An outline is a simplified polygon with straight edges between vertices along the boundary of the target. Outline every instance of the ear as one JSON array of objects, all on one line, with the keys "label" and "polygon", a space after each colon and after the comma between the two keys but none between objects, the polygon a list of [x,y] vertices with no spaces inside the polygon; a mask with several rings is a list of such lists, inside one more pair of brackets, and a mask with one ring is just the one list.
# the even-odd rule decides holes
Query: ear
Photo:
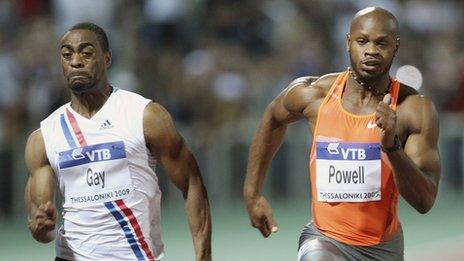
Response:
[{"label": "ear", "polygon": [[396,38],[395,48],[393,56],[395,57],[398,53],[399,51],[400,42],[400,38],[398,38],[400,37]]},{"label": "ear", "polygon": [[111,66],[112,62],[112,51],[110,50],[106,52],[105,51],[104,56],[106,68],[109,68]]},{"label": "ear", "polygon": [[350,35],[348,32],[346,35],[346,46],[347,52],[350,52],[350,46],[351,40]]}]

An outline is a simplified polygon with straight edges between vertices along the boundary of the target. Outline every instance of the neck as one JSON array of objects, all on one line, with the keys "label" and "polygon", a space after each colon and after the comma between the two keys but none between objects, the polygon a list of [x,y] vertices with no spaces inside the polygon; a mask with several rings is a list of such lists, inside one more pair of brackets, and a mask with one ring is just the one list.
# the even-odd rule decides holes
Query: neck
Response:
[{"label": "neck", "polygon": [[364,94],[364,96],[380,96],[382,97],[389,92],[391,83],[391,78],[386,74],[374,80],[370,81],[365,81],[360,78],[353,70],[349,69],[350,73],[350,76],[348,80],[351,84],[350,84],[353,88],[358,90]]},{"label": "neck", "polygon": [[83,116],[87,118],[91,118],[103,105],[107,100],[113,91],[113,86],[107,84],[101,88],[92,91],[80,93],[75,93],[71,92],[71,108],[78,113]]}]

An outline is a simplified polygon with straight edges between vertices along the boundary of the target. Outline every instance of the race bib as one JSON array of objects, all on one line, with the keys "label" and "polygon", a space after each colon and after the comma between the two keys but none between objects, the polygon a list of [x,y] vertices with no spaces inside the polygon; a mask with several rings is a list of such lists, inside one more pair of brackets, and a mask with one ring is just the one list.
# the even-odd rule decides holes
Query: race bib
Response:
[{"label": "race bib", "polygon": [[334,202],[359,202],[376,201],[381,199],[381,155],[379,143],[358,143],[336,142],[316,142],[316,177],[317,201]]},{"label": "race bib", "polygon": [[124,142],[119,141],[115,142],[103,143],[63,151],[59,153],[59,165],[62,182],[64,182],[64,190],[65,204],[84,206],[92,205],[98,203],[117,200],[126,198],[132,195],[133,189],[126,155]]}]

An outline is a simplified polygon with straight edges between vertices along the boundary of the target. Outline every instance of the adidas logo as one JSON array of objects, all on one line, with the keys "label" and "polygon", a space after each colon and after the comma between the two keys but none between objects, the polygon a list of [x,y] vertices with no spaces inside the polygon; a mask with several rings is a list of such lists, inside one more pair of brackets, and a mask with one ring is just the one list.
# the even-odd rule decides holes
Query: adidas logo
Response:
[{"label": "adidas logo", "polygon": [[101,124],[100,129],[101,130],[106,129],[110,129],[114,127],[109,121],[110,120],[107,120]]}]

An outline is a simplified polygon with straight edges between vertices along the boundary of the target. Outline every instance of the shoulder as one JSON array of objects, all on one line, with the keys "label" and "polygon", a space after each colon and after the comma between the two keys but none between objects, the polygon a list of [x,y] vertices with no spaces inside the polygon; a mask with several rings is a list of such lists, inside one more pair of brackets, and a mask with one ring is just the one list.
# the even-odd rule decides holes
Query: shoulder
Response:
[{"label": "shoulder", "polygon": [[177,132],[173,121],[171,116],[167,110],[161,105],[155,102],[150,102],[145,108],[143,115],[143,126],[145,137],[149,140],[157,139],[172,138],[171,136],[175,136]]},{"label": "shoulder", "polygon": [[25,156],[27,166],[31,168],[31,167],[43,165],[44,163],[48,162],[48,160],[46,156],[45,145],[42,133],[40,129],[37,129],[30,134],[26,143]]},{"label": "shoulder", "polygon": [[34,143],[34,145],[37,145],[44,144],[43,136],[40,128],[35,130],[31,133],[29,135],[27,143]]},{"label": "shoulder", "polygon": [[146,107],[144,112],[143,121],[143,126],[145,139],[152,153],[159,155],[164,153],[168,153],[174,149],[172,148],[179,148],[183,141],[182,137],[179,134],[170,115],[166,109],[161,105],[154,102],[150,102]]},{"label": "shoulder", "polygon": [[114,94],[120,95],[123,96],[135,97],[139,97],[143,98],[143,96],[135,92],[122,89],[114,87]]},{"label": "shoulder", "polygon": [[338,77],[343,73],[341,72],[338,72],[334,73],[326,74],[318,78],[318,80],[313,83],[313,85],[327,90],[328,91],[335,82]]},{"label": "shoulder", "polygon": [[434,125],[438,126],[438,114],[432,100],[428,97],[419,93],[418,91],[411,87],[403,84],[401,84],[400,91],[398,96],[397,111],[400,117],[404,119],[405,124],[410,128],[410,132],[415,132],[419,131],[425,126],[430,126]]},{"label": "shoulder", "polygon": [[318,77],[302,77],[295,80],[288,86],[286,90],[285,97],[290,100],[299,99],[310,101],[315,98],[325,97],[325,96],[339,75],[339,73],[332,74],[328,74]]},{"label": "shoulder", "polygon": [[398,109],[402,111],[406,110],[415,113],[422,110],[424,107],[428,107],[433,106],[432,100],[428,97],[419,93],[418,91],[411,87],[404,84],[400,84],[400,90],[398,96],[398,100],[397,105]]},{"label": "shoulder", "polygon": [[[110,105],[113,110],[113,113],[117,111],[117,117],[124,119],[129,122],[139,123],[140,119],[144,124],[146,116],[151,117],[156,116],[156,113],[151,113],[152,109],[147,109],[152,102],[153,101],[137,93],[117,88],[115,88],[113,93],[114,97],[110,97],[111,101]],[[136,124],[134,125],[130,124],[130,126],[134,126],[137,130],[137,133],[140,129],[140,125]]]},{"label": "shoulder", "polygon": [[331,73],[333,74],[328,74],[318,77],[302,77],[295,80],[288,86],[284,94],[284,106],[290,111],[299,111],[303,108],[315,101],[321,100],[326,96],[328,92],[340,73]]},{"label": "shoulder", "polygon": [[155,122],[162,121],[170,121],[172,120],[170,115],[168,111],[160,104],[155,102],[149,102],[146,106],[144,110],[144,122],[147,121],[157,121]]},{"label": "shoulder", "polygon": [[57,118],[61,116],[59,115],[62,114],[67,106],[69,105],[69,102],[61,106],[44,119],[41,123],[46,123],[52,121]]},{"label": "shoulder", "polygon": [[146,103],[150,101],[152,101],[151,100],[139,94],[134,92],[121,89],[117,88],[115,88],[115,92],[114,94],[118,96],[125,101],[130,102],[128,103],[139,102]]},{"label": "shoulder", "polygon": [[398,96],[398,105],[399,105],[404,101],[410,98],[411,98],[415,99],[412,97],[419,95],[419,92],[415,89],[405,84],[401,83],[400,84],[400,88]]}]

